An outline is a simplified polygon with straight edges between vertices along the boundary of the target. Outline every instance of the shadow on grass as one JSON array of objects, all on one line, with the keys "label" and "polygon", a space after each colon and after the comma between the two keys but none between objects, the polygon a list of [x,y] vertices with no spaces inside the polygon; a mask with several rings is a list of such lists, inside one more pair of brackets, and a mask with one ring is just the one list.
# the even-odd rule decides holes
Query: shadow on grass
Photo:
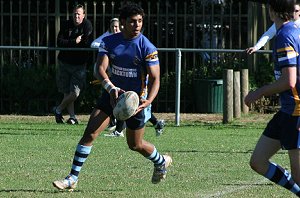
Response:
[{"label": "shadow on grass", "polygon": [[272,186],[275,184],[271,183],[235,183],[237,184],[232,183],[228,184],[229,183],[222,184],[225,186]]},{"label": "shadow on grass", "polygon": [[[52,128],[37,128],[31,127],[17,128],[5,127],[1,127],[0,130],[13,131],[22,131],[20,132],[29,131],[41,131],[46,132],[46,131],[50,132],[54,130],[64,131],[68,131],[71,129],[69,128],[54,128],[56,127]],[[7,133],[0,133],[3,134],[9,134]]]},{"label": "shadow on grass", "polygon": [[[0,193],[11,193],[20,192],[27,193],[25,192],[32,193],[42,193],[53,194],[58,193],[62,194],[76,193],[82,193],[89,192],[91,191],[79,190],[70,191],[66,190],[55,190],[57,189],[50,190],[46,190],[28,189],[2,189],[1,188]],[[106,190],[101,190],[99,191],[106,192],[120,192],[124,190],[120,189],[104,189]]]},{"label": "shadow on grass", "polygon": [[[231,154],[235,153],[240,154],[246,154],[253,153],[253,150],[241,151],[222,151],[218,150],[214,151],[196,150],[176,150],[178,151],[174,150],[167,150],[164,152],[169,153],[204,153],[221,154]],[[280,152],[276,153],[277,154],[287,154],[283,151],[278,151]]]},{"label": "shadow on grass", "polygon": [[80,193],[83,191],[78,190],[71,192],[67,191],[51,190],[44,190],[28,189],[2,189],[1,191],[0,189],[0,193],[4,192],[8,193],[21,192],[36,193],[52,193],[50,194],[55,193]]}]

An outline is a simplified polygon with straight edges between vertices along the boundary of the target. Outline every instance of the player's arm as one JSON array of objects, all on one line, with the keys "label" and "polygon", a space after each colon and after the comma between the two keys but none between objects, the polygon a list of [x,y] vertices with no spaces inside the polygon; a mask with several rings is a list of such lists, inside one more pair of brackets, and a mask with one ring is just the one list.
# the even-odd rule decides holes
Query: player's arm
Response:
[{"label": "player's arm", "polygon": [[[111,82],[107,73],[108,72],[106,72],[109,65],[109,59],[108,54],[109,54],[107,46],[105,41],[103,41],[100,46],[99,48],[99,52],[97,56],[97,60],[95,65],[94,68],[94,77],[98,79],[101,83],[103,87],[109,94],[114,90],[115,90],[114,92],[118,92],[119,89]],[[115,93],[117,99],[117,93],[116,94]]]},{"label": "player's arm", "polygon": [[100,54],[98,54],[96,63],[94,67],[94,77],[98,79],[101,83],[104,89],[109,93],[111,93],[112,90],[118,90],[118,88],[114,85],[113,84],[110,80],[108,75],[107,72],[106,72],[109,65],[109,59],[107,55],[105,54],[98,55]]},{"label": "player's arm", "polygon": [[102,82],[104,79],[108,79],[109,78],[106,72],[107,69],[109,64],[109,59],[107,55],[105,54],[101,55],[99,55],[97,56],[97,60],[94,66],[94,77]]},{"label": "player's arm", "polygon": [[148,87],[149,85],[149,91],[147,99],[149,101],[149,105],[154,100],[158,93],[160,85],[160,66],[158,65],[152,65],[154,66],[147,67],[148,72],[149,76],[149,82]]},{"label": "player's arm", "polygon": [[157,95],[159,90],[160,84],[160,68],[159,64],[155,65],[149,66],[147,68],[148,75],[149,74],[148,90],[148,94],[147,99],[142,99],[141,101],[141,105],[138,107],[137,112],[141,111],[142,110],[151,104]]},{"label": "player's arm", "polygon": [[245,103],[248,107],[252,103],[264,96],[268,96],[285,91],[294,89],[296,85],[297,73],[296,65],[289,65],[289,67],[284,67],[281,71],[282,73],[280,77],[274,82],[268,85],[266,85],[254,91],[249,92],[248,94],[245,98]]},{"label": "player's arm", "polygon": [[94,77],[98,79],[103,87],[110,95],[111,100],[110,101],[111,105],[114,107],[116,103],[116,99],[118,98],[119,94],[119,92],[124,92],[124,90],[122,90],[114,85],[110,80],[108,75],[107,72],[106,72],[109,65],[109,59],[107,55],[105,54],[101,55],[98,55],[97,57],[97,61],[94,67]]}]

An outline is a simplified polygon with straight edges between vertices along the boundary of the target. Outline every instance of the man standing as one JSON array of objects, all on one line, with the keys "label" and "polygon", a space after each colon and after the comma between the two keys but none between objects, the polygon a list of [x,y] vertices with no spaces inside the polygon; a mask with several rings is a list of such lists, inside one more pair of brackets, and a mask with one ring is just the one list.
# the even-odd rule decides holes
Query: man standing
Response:
[{"label": "man standing", "polygon": [[[78,97],[82,89],[84,88],[86,79],[86,66],[88,59],[89,55],[89,51],[76,51],[72,50],[68,51],[63,50],[59,52],[58,58],[58,62],[59,66],[58,69],[57,82],[58,90],[64,94],[64,96],[60,104],[56,107],[54,109],[55,118],[57,123],[64,123],[64,119],[62,115],[62,111],[66,108],[70,116],[70,117],[67,121],[68,124],[78,124],[78,120],[76,118],[74,107],[74,102]],[[92,40],[92,25],[90,21],[85,18],[85,11],[84,6],[79,4],[74,7],[73,12],[73,19],[67,21],[62,26],[58,35],[57,40],[57,46],[65,48],[89,48]]]}]

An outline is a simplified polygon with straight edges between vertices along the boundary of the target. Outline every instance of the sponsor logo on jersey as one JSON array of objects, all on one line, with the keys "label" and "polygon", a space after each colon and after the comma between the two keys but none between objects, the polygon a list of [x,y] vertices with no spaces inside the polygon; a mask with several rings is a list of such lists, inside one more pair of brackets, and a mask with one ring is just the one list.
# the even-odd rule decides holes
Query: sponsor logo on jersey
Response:
[{"label": "sponsor logo on jersey", "polygon": [[112,73],[115,75],[124,77],[133,78],[137,78],[137,69],[131,68],[127,68],[121,67],[114,65],[112,65]]}]

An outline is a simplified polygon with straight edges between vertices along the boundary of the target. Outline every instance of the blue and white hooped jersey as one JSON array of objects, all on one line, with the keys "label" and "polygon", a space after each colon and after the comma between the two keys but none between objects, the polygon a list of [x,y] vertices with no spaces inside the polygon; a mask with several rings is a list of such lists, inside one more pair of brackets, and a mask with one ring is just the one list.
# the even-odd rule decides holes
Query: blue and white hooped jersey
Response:
[{"label": "blue and white hooped jersey", "polygon": [[294,22],[290,22],[281,26],[277,31],[273,53],[274,57],[274,72],[276,80],[281,76],[281,72],[282,68],[287,67],[297,67],[297,82],[295,88],[285,91],[280,93],[281,111],[296,116],[300,116],[300,100],[299,96],[300,92],[300,59],[299,55],[300,47],[300,29],[295,26]]},{"label": "blue and white hooped jersey", "polygon": [[100,56],[105,54],[109,57],[111,70],[111,75],[110,79],[114,85],[126,91],[134,91],[140,95],[146,97],[147,95],[147,86],[148,80],[146,67],[150,67],[154,65],[159,65],[159,62],[157,49],[142,33],[137,37],[130,40],[124,39],[122,32],[110,35],[104,38],[102,43],[100,44],[99,53]]}]

